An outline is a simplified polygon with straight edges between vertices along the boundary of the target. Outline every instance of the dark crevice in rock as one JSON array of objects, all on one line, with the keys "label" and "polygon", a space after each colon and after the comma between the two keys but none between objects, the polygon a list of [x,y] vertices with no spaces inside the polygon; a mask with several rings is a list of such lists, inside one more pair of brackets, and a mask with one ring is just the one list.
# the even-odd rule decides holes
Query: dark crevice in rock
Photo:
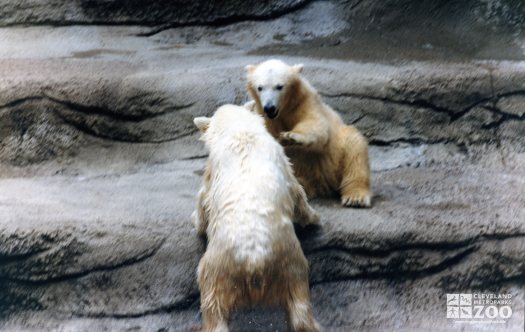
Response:
[{"label": "dark crevice in rock", "polygon": [[420,138],[400,138],[389,140],[385,140],[374,138],[369,140],[369,145],[382,146],[390,146],[399,143],[404,143],[412,145],[421,145],[426,144],[424,145],[438,144],[442,143],[445,144],[449,143],[458,144],[448,139],[429,140]]},{"label": "dark crevice in rock", "polygon": [[22,261],[26,260],[34,256],[45,252],[49,250],[51,248],[39,248],[41,249],[34,250],[30,252],[21,254],[16,254],[10,255],[0,254],[0,266]]},{"label": "dark crevice in rock", "polygon": [[[136,36],[150,36],[170,28],[194,26],[224,26],[249,20],[256,21],[262,21],[269,20],[283,16],[303,8],[315,0],[304,0],[280,8],[264,12],[242,13],[233,14],[229,12],[217,13],[210,12],[204,13],[204,9],[209,9],[214,7],[207,4],[197,12],[180,15],[180,10],[184,11],[188,7],[199,7],[199,3],[195,0],[195,4],[180,4],[175,8],[171,5],[164,4],[164,8],[158,8],[162,3],[143,5],[149,14],[141,12],[141,8],[134,7],[133,1],[123,5],[118,2],[112,2],[117,6],[112,6],[111,1],[85,1],[84,12],[80,18],[69,17],[72,13],[63,13],[63,16],[55,18],[36,17],[30,16],[18,21],[7,21],[0,22],[0,27],[16,27],[39,26],[59,27],[76,26],[136,26],[154,29]],[[90,3],[96,9],[92,14],[93,8],[88,8]]]},{"label": "dark crevice in rock", "polygon": [[525,90],[513,90],[513,91],[498,93],[494,96],[498,98],[498,99],[503,97],[507,97],[519,95],[525,95]]},{"label": "dark crevice in rock", "polygon": [[198,26],[218,27],[225,26],[246,21],[265,21],[275,19],[301,9],[305,7],[315,0],[306,0],[284,10],[272,13],[268,15],[261,16],[249,15],[233,15],[228,17],[220,18],[208,22],[199,20],[189,23],[169,23],[158,26],[145,33],[136,34],[137,37],[150,37],[170,29],[185,27]]},{"label": "dark crevice in rock", "polygon": [[[333,94],[321,93],[322,96],[329,98],[351,98],[378,101],[387,104],[392,104],[406,106],[416,109],[423,109],[438,113],[445,114],[448,118],[448,125],[451,125],[465,116],[474,110],[484,109],[492,114],[493,118],[484,123],[479,123],[476,128],[470,129],[472,133],[466,133],[467,137],[455,137],[457,138],[445,137],[429,138],[415,135],[407,137],[400,137],[391,139],[387,139],[374,137],[369,138],[369,145],[386,147],[403,143],[411,145],[454,144],[463,151],[467,153],[466,144],[479,144],[488,143],[498,146],[502,138],[498,136],[496,131],[504,124],[509,121],[525,121],[525,114],[514,114],[503,111],[496,106],[502,98],[525,95],[525,90],[513,90],[513,91],[497,93],[493,95],[477,99],[463,109],[459,110],[438,106],[423,99],[409,100],[400,100],[389,97],[379,97],[356,93],[337,93]],[[369,114],[364,113],[351,122],[356,123],[360,121]],[[478,135],[470,136],[478,130],[486,130],[486,135]]]},{"label": "dark crevice in rock", "polygon": [[375,249],[360,247],[350,247],[338,244],[329,244],[311,249],[304,249],[305,254],[311,254],[325,250],[336,250],[343,251],[349,254],[355,254],[374,257],[384,257],[396,251],[417,250],[424,250],[435,251],[460,249],[480,242],[486,240],[496,240],[501,241],[509,239],[525,237],[525,233],[516,232],[511,234],[505,233],[498,233],[486,234],[456,242],[416,242],[399,245],[391,246],[384,249]]},{"label": "dark crevice in rock", "polygon": [[372,257],[385,257],[397,251],[419,250],[438,251],[446,251],[460,249],[472,244],[477,240],[473,239],[468,239],[468,240],[457,242],[438,242],[430,243],[432,242],[411,243],[390,247],[386,249],[372,249],[361,247],[355,247],[351,248],[341,245],[329,245],[313,249],[314,250],[305,250],[306,255],[329,250],[335,250],[347,253],[348,254],[354,254]]},{"label": "dark crevice in rock", "polygon": [[480,238],[486,239],[489,240],[504,240],[508,239],[524,237],[525,239],[525,233],[518,232],[511,234],[499,233],[485,234],[479,237]]},{"label": "dark crevice in rock", "polygon": [[40,96],[28,96],[26,97],[25,97],[14,100],[2,105],[0,105],[0,109],[7,109],[15,107],[23,104],[27,102],[35,101],[39,101],[44,99],[44,97]]},{"label": "dark crevice in rock", "polygon": [[[525,233],[518,232],[513,234],[487,234],[457,242],[415,243],[406,244],[384,249],[349,248],[342,245],[330,245],[304,251],[311,262],[319,261],[324,262],[331,257],[340,262],[339,267],[349,265],[354,266],[356,256],[362,256],[366,259],[391,259],[395,260],[401,257],[406,257],[409,251],[424,251],[437,253],[442,252],[443,260],[436,264],[420,269],[405,269],[402,264],[396,265],[386,260],[387,266],[377,271],[359,271],[363,269],[368,269],[368,263],[363,267],[357,267],[358,271],[350,269],[340,268],[335,267],[330,273],[322,273],[312,280],[312,284],[320,284],[329,282],[362,279],[396,279],[401,280],[423,278],[449,269],[483,246],[485,241],[503,241],[516,238],[525,238]],[[522,276],[515,280],[525,280]],[[317,267],[313,265],[313,271]],[[504,279],[513,279],[514,277]],[[319,260],[320,256],[324,257]]]},{"label": "dark crevice in rock", "polygon": [[501,115],[501,118],[496,121],[491,122],[487,124],[482,125],[483,130],[484,129],[496,129],[500,127],[505,122],[510,120],[525,121],[525,114],[521,115],[521,116],[504,112],[495,106],[483,106],[483,108],[496,114]]},{"label": "dark crevice in rock", "polygon": [[362,115],[352,121],[351,120],[351,124],[355,124],[359,122],[361,120],[366,116],[366,114],[362,114]]},{"label": "dark crevice in rock", "polygon": [[139,318],[144,316],[160,314],[168,314],[177,311],[187,310],[188,309],[195,306],[200,301],[200,297],[199,293],[194,293],[187,296],[183,299],[174,303],[165,305],[159,307],[146,310],[138,312],[118,313],[109,313],[105,312],[91,313],[73,313],[73,316],[77,318],[109,318],[120,319]]},{"label": "dark crevice in rock", "polygon": [[197,155],[186,157],[179,160],[192,160],[203,159],[208,158],[209,155],[208,154],[205,154],[201,155]]},{"label": "dark crevice in rock", "polygon": [[[503,93],[499,93],[494,96],[485,97],[475,101],[461,110],[455,110],[435,105],[424,99],[406,100],[399,100],[386,97],[379,97],[362,94],[350,93],[338,93],[336,94],[320,93],[323,97],[334,98],[350,98],[365,99],[406,106],[429,109],[434,112],[447,114],[450,118],[450,122],[454,122],[462,117],[477,106],[489,101],[495,103],[503,97],[506,97],[518,95],[525,95],[525,90],[517,90]],[[516,116],[496,109],[488,109],[503,115]],[[519,120],[523,120],[523,118],[518,116]]]},{"label": "dark crevice in rock", "polygon": [[[349,7],[350,12],[351,11],[356,8],[361,4],[363,3],[363,0],[359,0],[357,1]],[[342,3],[347,3],[352,1],[342,1]]]},{"label": "dark crevice in rock", "polygon": [[63,106],[75,112],[87,115],[96,115],[109,117],[117,121],[136,122],[140,122],[189,108],[195,105],[195,102],[182,105],[178,105],[170,107],[164,111],[155,113],[131,114],[127,114],[119,113],[110,109],[98,106],[85,105],[66,100],[62,100],[48,95],[42,96],[30,96],[14,100],[0,106],[0,109],[11,108],[21,105],[27,102],[36,101],[41,101],[45,100],[53,102]]},{"label": "dark crevice in rock", "polygon": [[[60,106],[60,108],[47,107],[63,122],[79,131],[89,135],[108,140],[130,143],[162,143],[174,141],[184,137],[192,135],[198,129],[190,128],[177,135],[155,138],[160,134],[155,130],[146,134],[142,128],[128,129],[124,125],[120,126],[120,124],[139,124],[143,121],[150,120],[189,108],[193,106],[195,102],[182,105],[170,106],[161,112],[151,113],[144,112],[140,114],[123,114],[110,109],[98,106],[85,105],[45,95],[43,96],[31,96],[18,99],[0,106],[0,109],[7,110],[13,108],[22,106],[26,103],[35,102],[48,102]],[[28,128],[24,127],[20,130],[19,136],[22,138]],[[94,125],[102,126],[101,129],[107,129],[107,133],[99,130]],[[119,125],[105,126],[104,123]],[[143,137],[148,134],[154,137]]]},{"label": "dark crevice in rock", "polygon": [[354,93],[345,93],[347,92],[333,94],[323,93],[319,92],[321,96],[331,98],[351,98],[371,100],[394,104],[419,108],[425,108],[433,110],[431,111],[447,114],[450,118],[454,117],[457,111],[435,105],[427,101],[422,99],[410,100],[399,100],[386,97],[380,97],[362,94]]},{"label": "dark crevice in rock", "polygon": [[[407,144],[413,146],[429,145],[442,144],[451,144],[455,145],[462,154],[467,154],[469,150],[467,144],[463,142],[457,142],[453,140],[449,139],[439,139],[433,140],[418,138],[400,138],[389,140],[385,140],[374,138],[369,139],[369,145],[372,146],[387,147],[396,146],[400,144]],[[477,139],[479,140],[469,142],[477,144],[490,143],[499,146],[499,140],[485,140]]]},{"label": "dark crevice in rock", "polygon": [[184,137],[190,136],[197,132],[197,129],[164,139],[149,139],[147,140],[140,137],[124,137],[115,135],[111,135],[98,132],[88,125],[83,123],[73,121],[59,114],[60,119],[65,123],[73,127],[79,131],[85,134],[106,140],[108,140],[126,143],[147,143],[158,144],[170,142],[178,140]]},{"label": "dark crevice in rock", "polygon": [[195,102],[183,105],[179,105],[171,107],[163,112],[138,114],[137,115],[129,114],[125,114],[116,112],[109,109],[97,106],[84,105],[76,103],[70,101],[62,100],[47,95],[44,97],[51,101],[62,105],[74,111],[87,115],[96,115],[109,117],[117,121],[139,122],[167,114],[184,109],[192,107],[195,103]]},{"label": "dark crevice in rock", "polygon": [[311,285],[316,285],[334,282],[356,280],[361,279],[376,280],[380,279],[397,280],[411,280],[418,279],[433,275],[448,269],[457,264],[477,250],[476,246],[469,246],[464,249],[434,265],[422,269],[408,270],[402,269],[385,271],[371,272],[358,273],[351,275],[345,275],[344,273],[336,274],[332,274],[321,279],[315,280],[311,280]]},{"label": "dark crevice in rock", "polygon": [[[481,128],[486,130],[495,129],[499,128],[507,119],[503,117],[501,117],[501,118],[495,121],[490,122],[482,125]],[[495,109],[492,107],[484,106],[483,108],[490,111],[494,111]]]},{"label": "dark crevice in rock", "polygon": [[162,247],[166,240],[164,237],[156,246],[134,257],[129,258],[113,265],[104,265],[78,272],[65,274],[60,276],[47,278],[40,280],[30,280],[17,277],[4,276],[0,278],[14,283],[31,286],[44,286],[52,283],[56,283],[80,278],[96,272],[110,271],[115,270],[135,264],[142,262],[154,256]]}]

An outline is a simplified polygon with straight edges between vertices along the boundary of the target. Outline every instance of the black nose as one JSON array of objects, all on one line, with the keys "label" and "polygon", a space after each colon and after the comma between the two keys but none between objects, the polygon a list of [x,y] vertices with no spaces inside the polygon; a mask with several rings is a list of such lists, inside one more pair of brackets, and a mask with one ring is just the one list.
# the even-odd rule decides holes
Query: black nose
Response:
[{"label": "black nose", "polygon": [[268,105],[264,106],[264,111],[266,114],[270,119],[274,119],[277,115],[277,111],[275,106],[271,105]]},{"label": "black nose", "polygon": [[268,115],[273,114],[275,113],[276,107],[272,105],[265,105],[264,108],[264,112],[268,114]]}]

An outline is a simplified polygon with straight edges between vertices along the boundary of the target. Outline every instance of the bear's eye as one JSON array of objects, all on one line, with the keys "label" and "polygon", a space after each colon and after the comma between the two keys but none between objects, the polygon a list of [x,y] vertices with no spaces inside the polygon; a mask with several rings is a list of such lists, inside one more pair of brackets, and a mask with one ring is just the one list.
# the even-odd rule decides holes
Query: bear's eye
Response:
[{"label": "bear's eye", "polygon": [[258,86],[257,89],[258,91],[262,91],[263,89],[263,87],[262,86]]},{"label": "bear's eye", "polygon": [[277,85],[276,84],[275,89],[280,91],[281,90],[283,89],[283,85]]}]

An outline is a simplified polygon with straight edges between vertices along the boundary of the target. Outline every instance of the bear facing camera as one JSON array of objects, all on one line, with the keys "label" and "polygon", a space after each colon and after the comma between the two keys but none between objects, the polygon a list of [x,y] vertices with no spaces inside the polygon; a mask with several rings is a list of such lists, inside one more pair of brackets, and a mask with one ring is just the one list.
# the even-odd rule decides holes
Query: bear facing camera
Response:
[{"label": "bear facing camera", "polygon": [[339,195],[343,206],[352,207],[371,207],[371,187],[367,140],[355,127],[345,124],[339,115],[329,106],[323,102],[315,89],[300,75],[304,65],[288,65],[282,61],[273,59],[258,64],[246,66],[247,76],[247,88],[254,101],[246,103],[245,107],[263,116],[268,130],[285,148],[286,153],[292,162],[295,175],[305,190],[309,198]]}]

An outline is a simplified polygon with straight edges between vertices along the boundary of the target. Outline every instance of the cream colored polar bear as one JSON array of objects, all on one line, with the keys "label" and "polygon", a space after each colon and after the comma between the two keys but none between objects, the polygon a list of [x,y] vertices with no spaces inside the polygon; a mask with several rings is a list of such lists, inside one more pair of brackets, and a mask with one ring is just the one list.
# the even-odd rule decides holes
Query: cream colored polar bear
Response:
[{"label": "cream colored polar bear", "polygon": [[282,148],[267,131],[262,117],[239,106],[226,105],[219,108],[212,118],[201,117],[194,120],[209,151],[209,157],[204,176],[204,183],[199,193],[197,208],[194,214],[194,223],[200,235],[206,233],[208,237],[207,249],[199,264],[198,271],[198,282],[201,294],[201,307],[204,323],[204,331],[227,331],[229,318],[235,308],[257,304],[280,305],[287,309],[290,327],[294,331],[318,331],[319,327],[313,317],[309,296],[308,264],[295,233],[292,220],[305,224],[316,224],[320,218],[307,202],[305,192],[293,175],[291,167]]},{"label": "cream colored polar bear", "polygon": [[355,127],[345,124],[337,113],[324,103],[314,88],[300,75],[302,65],[289,66],[280,60],[269,60],[257,65],[246,66],[248,89],[254,100],[244,106],[264,116],[268,131],[286,147],[286,153],[292,162],[295,174],[310,198],[318,196],[331,196],[338,193],[344,206],[360,206],[367,207],[371,205],[370,173],[368,154],[368,144],[366,139]]}]

